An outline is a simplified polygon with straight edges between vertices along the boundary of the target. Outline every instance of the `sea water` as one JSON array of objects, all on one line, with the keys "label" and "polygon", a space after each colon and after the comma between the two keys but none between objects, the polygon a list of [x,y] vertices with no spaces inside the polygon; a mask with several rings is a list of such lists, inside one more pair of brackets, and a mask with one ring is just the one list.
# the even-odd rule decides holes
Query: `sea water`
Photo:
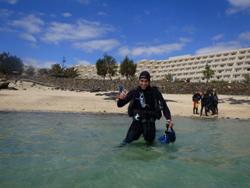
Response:
[{"label": "sea water", "polygon": [[[152,145],[145,144],[143,138],[125,147],[117,147],[126,135],[131,119],[125,116],[110,115],[60,113],[34,113],[0,112],[0,188],[27,188],[32,187],[70,188],[74,187],[91,188],[145,188],[150,187],[163,188],[186,187],[221,188],[250,187],[250,122],[238,120],[200,120],[188,118],[174,117],[177,139],[174,144],[164,145],[157,141]],[[157,129],[156,138],[160,137],[164,131],[164,120],[157,121]]]}]

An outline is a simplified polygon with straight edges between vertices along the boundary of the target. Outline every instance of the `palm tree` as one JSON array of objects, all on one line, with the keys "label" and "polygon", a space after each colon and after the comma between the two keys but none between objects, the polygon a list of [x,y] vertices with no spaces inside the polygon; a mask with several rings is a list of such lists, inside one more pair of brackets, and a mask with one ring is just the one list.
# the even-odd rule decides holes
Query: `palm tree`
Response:
[{"label": "palm tree", "polygon": [[207,81],[205,82],[208,83],[209,79],[213,77],[214,73],[214,72],[207,63],[205,69],[203,72],[204,77]]},{"label": "palm tree", "polygon": [[164,78],[166,82],[170,82],[173,81],[173,76],[171,74],[167,74],[167,76],[166,74]]}]

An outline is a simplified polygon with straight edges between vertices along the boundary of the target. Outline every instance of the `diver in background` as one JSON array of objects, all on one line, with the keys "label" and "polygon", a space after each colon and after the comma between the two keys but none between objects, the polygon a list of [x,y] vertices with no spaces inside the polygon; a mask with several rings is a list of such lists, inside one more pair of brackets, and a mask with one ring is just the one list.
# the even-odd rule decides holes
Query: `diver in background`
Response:
[{"label": "diver in background", "polygon": [[199,114],[198,111],[199,106],[199,102],[201,99],[201,94],[198,92],[197,92],[193,95],[192,99],[193,103],[193,114]]}]

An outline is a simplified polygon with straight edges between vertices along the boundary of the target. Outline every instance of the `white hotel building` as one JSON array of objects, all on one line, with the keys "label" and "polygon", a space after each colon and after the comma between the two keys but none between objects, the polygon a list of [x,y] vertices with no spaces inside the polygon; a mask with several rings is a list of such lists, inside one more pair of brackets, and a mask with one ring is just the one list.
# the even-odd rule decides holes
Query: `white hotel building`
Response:
[{"label": "white hotel building", "polygon": [[79,77],[85,79],[102,79],[102,77],[98,75],[97,74],[96,66],[94,65],[76,65],[75,67],[78,71],[79,75],[80,73]]},{"label": "white hotel building", "polygon": [[222,81],[222,80],[230,82],[235,81],[240,81],[244,80],[244,74],[250,74],[250,48],[244,48],[242,49],[233,50],[229,51],[203,55],[187,56],[173,57],[166,60],[145,60],[138,62],[137,67],[137,74],[143,70],[148,70],[151,74],[153,80],[157,80],[164,79],[165,75],[171,74],[174,79],[182,80],[186,80],[188,79],[192,82],[201,82],[205,81],[202,73],[205,69],[207,63],[215,73],[211,80]]},{"label": "white hotel building", "polygon": [[[221,52],[210,54],[203,55],[187,56],[172,57],[166,60],[143,60],[137,63],[137,75],[144,70],[148,70],[152,76],[152,80],[157,80],[164,79],[166,75],[170,74],[175,79],[181,80],[185,80],[189,79],[191,82],[204,82],[203,72],[207,63],[215,73],[211,80],[232,82],[233,81],[240,81],[244,80],[244,74],[250,74],[250,48],[243,48],[225,52]],[[81,78],[92,78],[101,79],[101,77],[97,75],[95,65],[80,65],[75,67],[80,71]]]}]

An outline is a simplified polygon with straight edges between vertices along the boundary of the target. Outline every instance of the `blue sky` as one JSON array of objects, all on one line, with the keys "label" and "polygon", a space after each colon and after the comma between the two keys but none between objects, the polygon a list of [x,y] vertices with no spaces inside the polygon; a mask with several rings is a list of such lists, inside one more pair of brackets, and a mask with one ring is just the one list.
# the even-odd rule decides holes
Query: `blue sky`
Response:
[{"label": "blue sky", "polygon": [[66,59],[66,65],[70,66],[78,64],[95,64],[96,60],[101,57],[106,53],[114,57],[119,62],[127,55],[136,62],[143,59],[166,59],[170,57],[184,55],[188,54],[193,55],[227,50],[244,47],[250,47],[250,0],[147,0],[0,0],[0,52],[8,52],[21,58],[27,64],[43,67],[48,67],[52,64],[61,62],[64,56]]}]

